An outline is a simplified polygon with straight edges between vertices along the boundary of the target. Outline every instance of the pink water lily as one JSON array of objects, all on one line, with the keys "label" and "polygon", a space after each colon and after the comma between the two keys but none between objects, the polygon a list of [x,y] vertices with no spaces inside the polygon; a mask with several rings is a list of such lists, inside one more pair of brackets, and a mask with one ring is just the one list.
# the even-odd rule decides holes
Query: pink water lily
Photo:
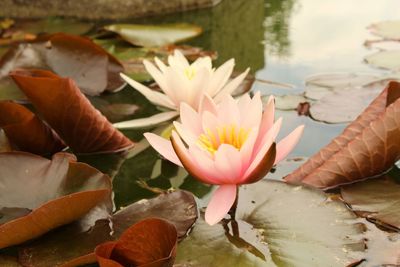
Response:
[{"label": "pink water lily", "polygon": [[172,133],[171,141],[151,133],[146,133],[145,136],[151,145],[163,156],[170,161],[185,168],[192,176],[205,183],[219,186],[212,196],[205,213],[205,221],[211,225],[215,224],[225,217],[234,203],[239,185],[253,183],[261,179],[269,172],[273,165],[285,158],[298,142],[305,126],[300,126],[282,140],[276,144],[275,140],[283,123],[281,118],[274,122],[274,100],[271,96],[263,111],[263,106],[260,95],[256,93],[252,99],[247,93],[237,101],[227,94],[218,105],[207,95],[202,98],[198,112],[185,103],[180,104],[181,122],[174,122],[175,129]]},{"label": "pink water lily", "polygon": [[125,81],[142,94],[152,103],[168,110],[167,111],[148,118],[138,120],[116,123],[114,126],[121,129],[142,127],[163,122],[171,119],[179,115],[179,108],[181,103],[185,102],[197,111],[201,100],[204,94],[210,95],[217,103],[226,95],[231,95],[243,81],[248,73],[249,69],[234,78],[230,80],[235,64],[234,59],[230,59],[218,68],[213,68],[211,58],[207,56],[199,58],[191,64],[188,61],[179,50],[175,50],[173,55],[168,56],[168,65],[164,64],[160,59],[154,58],[155,65],[148,60],[144,60],[143,63],[147,71],[154,79],[160,88],[162,92],[155,91],[123,74],[120,75]]}]

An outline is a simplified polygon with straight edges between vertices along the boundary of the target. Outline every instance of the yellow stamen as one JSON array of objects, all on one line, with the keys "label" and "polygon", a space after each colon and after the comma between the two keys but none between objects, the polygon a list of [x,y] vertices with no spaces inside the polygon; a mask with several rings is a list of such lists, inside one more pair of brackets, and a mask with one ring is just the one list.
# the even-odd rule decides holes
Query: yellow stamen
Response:
[{"label": "yellow stamen", "polygon": [[197,144],[198,144],[200,148],[213,154],[217,151],[219,146],[222,144],[228,144],[233,146],[237,149],[240,150],[243,145],[247,139],[251,130],[252,129],[247,129],[240,127],[238,130],[237,125],[233,124],[231,125],[225,125],[218,127],[213,131],[211,129],[207,129],[204,133],[199,136]]},{"label": "yellow stamen", "polygon": [[196,75],[196,69],[190,66],[188,67],[184,70],[184,72],[185,76],[190,80],[192,80]]}]

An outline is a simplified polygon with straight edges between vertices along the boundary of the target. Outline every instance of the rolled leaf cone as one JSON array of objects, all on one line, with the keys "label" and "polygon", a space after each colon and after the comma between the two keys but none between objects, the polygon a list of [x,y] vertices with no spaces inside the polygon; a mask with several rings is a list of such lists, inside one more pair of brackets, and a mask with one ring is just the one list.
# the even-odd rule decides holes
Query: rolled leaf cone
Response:
[{"label": "rolled leaf cone", "polygon": [[22,105],[9,101],[0,101],[0,126],[4,131],[7,137],[16,148],[20,150],[37,154],[52,154],[60,151],[66,146],[55,132],[45,124],[33,113]]},{"label": "rolled leaf cone", "polygon": [[42,116],[47,123],[55,130],[64,141],[74,152],[81,153],[106,153],[123,151],[133,146],[133,143],[113,126],[99,111],[95,109],[89,101],[81,92],[73,80],[66,78],[62,78],[49,71],[41,70],[27,70],[19,69],[10,73],[10,75],[32,103],[36,109]]},{"label": "rolled leaf cone", "polygon": [[377,175],[389,169],[400,157],[400,83],[396,82],[390,82],[380,95],[370,104],[368,108],[337,137],[300,167],[292,173],[285,177],[286,181],[294,183],[302,183],[309,184],[316,187],[327,189],[343,184],[345,184]]}]

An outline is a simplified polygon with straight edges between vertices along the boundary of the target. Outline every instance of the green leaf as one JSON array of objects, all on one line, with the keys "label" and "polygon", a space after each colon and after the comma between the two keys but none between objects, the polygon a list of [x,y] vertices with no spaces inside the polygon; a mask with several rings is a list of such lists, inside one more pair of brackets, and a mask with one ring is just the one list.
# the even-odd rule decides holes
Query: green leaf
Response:
[{"label": "green leaf", "polygon": [[321,266],[345,266],[357,262],[361,259],[360,252],[364,250],[364,244],[361,236],[362,228],[355,221],[356,216],[341,202],[330,199],[328,195],[318,190],[300,186],[292,186],[278,181],[261,181],[256,184],[241,187],[237,214],[238,222],[237,226],[233,223],[226,220],[216,226],[210,226],[202,222],[197,223],[190,236],[181,243],[178,250],[177,263],[187,266],[238,266],[242,267],[251,266],[294,266],[298,267]]},{"label": "green leaf", "polygon": [[120,35],[124,39],[134,45],[148,47],[161,46],[175,43],[187,40],[197,36],[202,33],[202,28],[198,26],[184,23],[179,23],[175,24],[150,25],[128,24],[116,24],[110,25],[105,27],[105,29],[116,33]]}]

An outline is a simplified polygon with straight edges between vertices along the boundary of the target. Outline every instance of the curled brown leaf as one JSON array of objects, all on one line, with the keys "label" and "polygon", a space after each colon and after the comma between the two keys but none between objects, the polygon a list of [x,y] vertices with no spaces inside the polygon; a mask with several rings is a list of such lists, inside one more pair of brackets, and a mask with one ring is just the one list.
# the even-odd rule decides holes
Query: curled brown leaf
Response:
[{"label": "curled brown leaf", "polygon": [[303,165],[285,178],[286,181],[294,183],[305,183],[317,187],[326,189],[363,179],[380,174],[390,168],[400,157],[400,83],[396,82],[390,82],[380,95],[375,99],[361,115],[344,130],[342,134],[337,137],[313,156]]}]

